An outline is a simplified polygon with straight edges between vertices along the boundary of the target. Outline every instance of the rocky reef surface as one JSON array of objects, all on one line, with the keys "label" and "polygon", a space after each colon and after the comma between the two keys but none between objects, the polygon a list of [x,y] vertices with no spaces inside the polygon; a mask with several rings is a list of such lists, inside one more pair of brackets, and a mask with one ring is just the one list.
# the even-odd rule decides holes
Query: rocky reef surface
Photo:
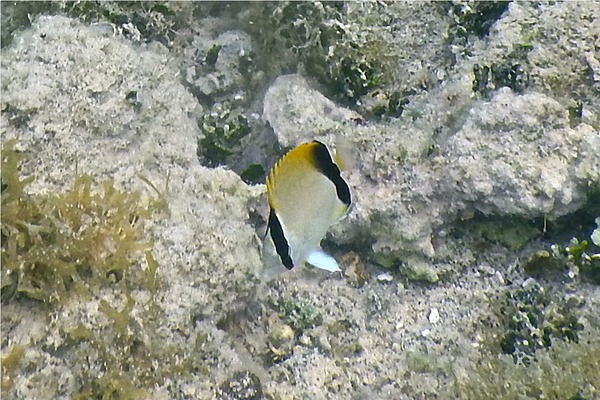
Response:
[{"label": "rocky reef surface", "polygon": [[[446,3],[398,2],[348,3],[98,3],[3,6],[2,59],[2,394],[10,399],[98,398],[125,399],[283,399],[572,398],[591,399],[600,395],[600,242],[600,118],[600,26],[600,6],[593,2],[524,3],[455,1]],[[285,149],[313,138],[349,151],[351,160],[343,173],[353,192],[354,205],[348,217],[333,228],[322,244],[340,262],[343,274],[329,274],[303,266],[266,283],[259,280],[260,246],[267,215],[263,176]],[[79,239],[137,201],[142,207],[122,218],[142,232],[128,257],[119,257],[115,241],[131,239],[120,228],[87,248]],[[89,190],[113,201],[103,213],[84,215],[74,227],[64,214],[90,209]],[[84,173],[92,177],[88,188],[75,192],[73,209],[58,203],[73,200],[65,194]],[[65,232],[91,260],[65,248]],[[24,11],[32,20],[17,25]],[[27,207],[47,211],[47,219]],[[30,262],[33,249],[41,255]]]}]

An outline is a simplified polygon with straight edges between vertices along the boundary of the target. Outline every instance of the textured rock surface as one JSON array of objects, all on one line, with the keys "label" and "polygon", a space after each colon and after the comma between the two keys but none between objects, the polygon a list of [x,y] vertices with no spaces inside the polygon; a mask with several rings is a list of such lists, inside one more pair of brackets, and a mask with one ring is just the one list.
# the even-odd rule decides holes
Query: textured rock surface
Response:
[{"label": "textured rock surface", "polygon": [[[289,73],[249,94],[248,77],[237,69],[243,54],[257,49],[238,24],[228,28],[215,12],[200,21],[185,49],[171,52],[158,43],[136,44],[107,30],[63,17],[39,17],[2,52],[2,141],[15,137],[26,156],[22,173],[36,175],[32,193],[58,192],[80,172],[113,178],[119,187],[154,195],[138,175],[146,177],[167,195],[170,214],[151,221],[159,284],[157,294],[135,289],[127,332],[135,344],[124,349],[119,339],[110,340],[112,322],[101,309],[126,310],[127,298],[119,286],[95,291],[93,298],[53,307],[18,300],[2,306],[2,353],[15,343],[26,347],[7,398],[71,398],[81,390],[82,376],[110,378],[115,370],[153,399],[192,398],[351,398],[358,399],[473,398],[484,387],[498,399],[524,396],[521,386],[481,386],[502,374],[480,375],[481,367],[505,361],[500,371],[571,387],[592,399],[600,389],[596,382],[583,382],[582,356],[562,366],[555,363],[557,353],[536,352],[545,368],[514,369],[511,356],[498,353],[503,299],[528,282],[523,267],[529,255],[460,231],[474,214],[556,218],[584,207],[588,188],[600,184],[600,98],[598,90],[598,7],[596,3],[513,3],[490,24],[489,35],[471,35],[459,41],[449,37],[452,20],[439,4],[378,2],[387,22],[385,36],[397,38],[392,46],[406,80],[397,83],[398,89],[415,89],[400,117],[365,121],[321,94],[312,81]],[[341,275],[300,268],[263,287],[256,282],[255,271],[261,266],[256,228],[264,186],[248,186],[227,168],[205,168],[197,161],[198,121],[203,115],[202,96],[263,98],[264,104],[247,106],[273,128],[278,145],[285,147],[314,138],[333,144],[344,142],[354,151],[354,162],[346,172],[356,203],[349,217],[334,228],[326,243],[345,270]],[[577,318],[585,330],[578,346],[566,341],[561,351],[593,352],[598,342],[600,295],[598,286],[560,272],[560,280],[541,280],[558,305],[577,304]],[[524,86],[497,77],[474,90],[474,66],[512,65],[519,59]],[[213,68],[192,66],[204,62],[215,46],[222,46]],[[459,17],[469,14],[468,3],[456,2]],[[161,381],[140,380],[149,370],[156,371]],[[89,331],[96,341],[76,336]],[[526,251],[535,252],[546,247],[539,243]],[[260,86],[259,72],[249,80]],[[369,279],[386,271],[385,279]]]},{"label": "textured rock surface", "polygon": [[198,128],[186,114],[193,110],[194,98],[179,85],[173,85],[173,77],[178,74],[170,62],[167,50],[158,44],[136,48],[101,31],[81,26],[66,18],[43,18],[15,41],[2,60],[2,68],[6,73],[3,79],[3,107],[12,110],[4,114],[3,123],[7,125],[7,137],[19,137],[21,145],[47,162],[38,164],[35,172],[54,182],[62,183],[67,172],[73,173],[77,165],[80,171],[91,170],[115,176],[123,183],[141,182],[133,177],[142,169],[149,178],[166,177],[166,171],[161,164],[166,157],[185,168],[195,160],[195,151],[182,140],[178,141],[162,139],[184,134],[192,141]]},{"label": "textured rock surface", "polygon": [[338,106],[309,85],[304,77],[297,75],[286,75],[277,78],[269,88],[264,99],[263,117],[273,129],[280,144],[285,147],[292,147],[300,143],[308,141],[313,137],[329,133],[338,133],[344,125],[354,125],[354,120],[360,115]]},{"label": "textured rock surface", "polygon": [[[472,57],[459,52],[457,62],[452,69],[444,68],[449,77],[427,93],[417,96],[406,108],[402,118],[368,126],[354,126],[350,111],[328,105],[298,82],[298,77],[278,78],[267,92],[264,114],[283,144],[297,143],[309,131],[329,138],[339,136],[350,138],[356,150],[358,171],[350,171],[350,180],[358,192],[355,211],[341,237],[353,237],[348,231],[363,232],[366,225],[375,251],[391,252],[407,257],[411,251],[434,257],[435,232],[458,217],[467,218],[477,211],[489,215],[519,215],[528,218],[546,217],[553,219],[573,212],[586,204],[588,188],[600,183],[600,130],[598,107],[593,106],[599,101],[597,82],[588,73],[594,71],[594,57],[589,50],[597,47],[598,27],[587,24],[585,29],[570,20],[578,15],[587,21],[599,12],[594,5],[573,11],[572,5],[557,5],[539,9],[512,3],[505,14],[492,28],[489,37],[472,40]],[[523,48],[528,61],[523,67],[527,87],[497,88],[489,96],[473,96],[473,68],[478,63],[492,65],[513,65],[514,53]],[[580,119],[574,124],[568,107],[581,98],[585,98]],[[531,31],[526,30],[528,18],[540,19]],[[566,74],[558,74],[563,62],[568,65]],[[564,17],[563,24],[551,24],[559,15]],[[546,39],[546,34],[560,39],[558,44]],[[398,48],[399,55],[410,49]]]},{"label": "textured rock surface", "polygon": [[[170,218],[156,221],[153,229],[154,255],[159,264],[158,278],[163,290],[159,302],[164,310],[163,330],[176,330],[195,337],[193,318],[206,320],[210,331],[242,292],[251,287],[255,270],[260,264],[253,228],[248,223],[247,201],[257,195],[259,189],[247,187],[234,173],[219,168],[211,170],[200,166],[195,153],[197,127],[190,115],[196,104],[194,99],[177,81],[177,71],[168,53],[160,45],[135,47],[120,38],[107,36],[64,17],[40,17],[30,30],[19,36],[2,57],[3,85],[2,108],[14,111],[2,114],[3,140],[17,137],[20,149],[31,159],[24,164],[24,170],[37,176],[34,192],[58,191],[74,179],[76,171],[92,173],[100,179],[111,176],[119,186],[152,194],[137,174],[147,177],[162,191],[168,179]],[[39,350],[36,346],[63,346],[67,332],[77,320],[95,331],[107,323],[96,300],[85,304],[70,303],[50,318],[38,312],[23,320],[14,320],[8,316],[17,311],[9,306],[3,307],[3,337],[30,347],[25,356],[25,362],[48,365],[43,369],[21,377],[16,395],[21,398],[57,398],[76,389],[72,369],[81,363],[76,353],[61,359]],[[141,323],[149,311],[147,294],[134,294],[136,304],[131,313]],[[179,335],[163,337],[164,346],[178,344],[181,349],[193,348],[193,341],[180,343]],[[117,289],[115,293],[104,293],[101,297],[120,310],[124,305]],[[39,326],[39,337],[32,333],[40,318],[54,320],[51,324]],[[28,383],[37,380],[47,383],[41,386]],[[225,364],[236,363],[235,358]]]},{"label": "textured rock surface", "polygon": [[508,89],[500,89],[489,102],[479,103],[471,109],[465,123],[458,132],[449,139],[440,158],[441,169],[446,172],[446,179],[440,182],[439,197],[452,200],[451,206],[465,209],[471,207],[485,214],[520,215],[530,218],[544,216],[555,218],[574,212],[585,204],[588,187],[600,182],[600,134],[587,124],[582,123],[573,128],[569,127],[567,111],[553,98],[534,92],[518,96]]},{"label": "textured rock surface", "polygon": [[[245,82],[239,66],[243,57],[248,57],[252,50],[250,38],[246,33],[239,31],[227,31],[215,39],[198,34],[194,39],[192,46],[197,59],[195,64],[187,68],[185,79],[193,88],[192,90],[200,93],[204,96],[216,96],[224,92],[233,93],[244,92],[243,86]],[[204,62],[208,71],[197,71],[198,65]]]}]

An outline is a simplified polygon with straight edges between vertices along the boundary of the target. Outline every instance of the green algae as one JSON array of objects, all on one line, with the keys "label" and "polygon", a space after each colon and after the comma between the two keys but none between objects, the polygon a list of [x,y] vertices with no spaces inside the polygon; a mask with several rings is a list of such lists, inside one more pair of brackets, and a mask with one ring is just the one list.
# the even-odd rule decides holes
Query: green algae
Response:
[{"label": "green algae", "polygon": [[135,302],[131,296],[127,294],[127,299],[126,303],[122,309],[120,310],[111,307],[109,303],[105,300],[101,300],[99,305],[98,310],[107,316],[112,322],[114,331],[116,332],[118,338],[124,337],[127,332],[127,328],[130,314]]},{"label": "green algae", "polygon": [[562,295],[559,290],[549,290],[531,278],[518,287],[490,297],[490,303],[497,314],[498,320],[489,326],[482,326],[479,357],[465,364],[465,370],[455,374],[453,382],[445,396],[462,399],[483,398],[514,399],[593,399],[600,395],[600,383],[597,372],[600,367],[600,332],[593,322],[583,317],[584,298],[566,294]]},{"label": "green algae", "polygon": [[553,346],[538,353],[535,361],[531,365],[514,364],[510,356],[486,354],[473,365],[463,377],[455,379],[452,396],[461,399],[489,398],[502,399],[593,399],[600,395],[600,383],[598,379],[598,370],[600,370],[600,338],[597,331],[595,336],[591,336],[577,343],[558,341]]},{"label": "green algae", "polygon": [[508,87],[516,93],[522,93],[529,87],[529,67],[525,64],[518,61],[513,61],[509,60],[502,63],[492,63],[491,66],[475,64],[473,68],[473,74],[474,78],[472,86],[473,92],[481,94],[485,97],[489,97],[491,92],[504,87]]},{"label": "green algae", "polygon": [[502,15],[508,8],[510,1],[487,1],[483,2],[467,1],[456,1],[442,4],[441,7],[449,8],[448,12],[454,23],[450,28],[449,33],[453,36],[461,38],[465,38],[471,35],[475,35],[481,38],[487,36],[492,26]]},{"label": "green algae", "polygon": [[124,26],[123,34],[137,40],[146,42],[153,41],[158,41],[167,46],[171,46],[176,36],[177,30],[187,27],[193,19],[192,12],[196,6],[193,2],[118,1],[36,1],[34,2],[19,2],[3,5],[7,10],[3,10],[1,44],[2,48],[10,45],[16,31],[27,28],[38,15],[45,15],[66,14],[86,22],[93,22],[106,21],[117,26]]},{"label": "green algae", "polygon": [[212,167],[227,164],[228,158],[234,154],[238,154],[242,152],[242,139],[251,133],[251,128],[248,119],[241,110],[229,102],[224,102],[214,104],[210,112],[203,115],[199,124],[202,133],[202,137],[198,142],[198,155],[205,165]]},{"label": "green algae", "polygon": [[281,316],[282,320],[292,327],[297,336],[300,336],[305,330],[319,326],[323,323],[323,318],[314,305],[307,301],[302,299],[297,299],[286,299],[281,306]]},{"label": "green algae", "polygon": [[585,303],[585,299],[569,296],[562,296],[558,293],[549,291],[533,279],[529,279],[523,283],[521,288],[507,292],[504,300],[500,302],[499,314],[503,332],[500,337],[500,347],[503,353],[512,355],[515,363],[527,365],[532,364],[538,350],[550,347],[557,340],[578,342],[580,334],[584,327],[581,321],[580,310]]},{"label": "green algae", "polygon": [[2,370],[1,387],[2,391],[5,392],[12,388],[16,371],[20,363],[22,358],[25,351],[24,347],[19,345],[15,345],[11,347],[6,356],[2,357],[1,362],[1,372]]},{"label": "green algae", "polygon": [[50,303],[64,300],[75,294],[87,293],[90,285],[104,285],[119,280],[135,266],[139,265],[138,258],[152,249],[152,242],[144,238],[144,223],[152,215],[152,208],[143,202],[140,193],[123,191],[116,188],[112,180],[106,180],[98,187],[90,175],[84,174],[76,177],[64,193],[43,195],[28,195],[25,186],[33,181],[33,176],[21,179],[19,175],[19,163],[24,156],[16,151],[14,141],[8,141],[2,148],[2,298],[5,302],[18,295]]},{"label": "green algae", "polygon": [[490,241],[499,243],[511,249],[517,250],[522,248],[531,240],[541,234],[540,230],[534,225],[534,223],[523,218],[515,217],[485,217],[474,221],[474,225],[479,232],[481,236]]},{"label": "green algae", "polygon": [[269,64],[264,66],[264,70],[288,70],[292,64],[302,63],[307,73],[314,77],[324,84],[328,93],[343,103],[354,106],[358,104],[363,96],[378,90],[388,99],[382,110],[376,112],[380,114],[390,110],[398,112],[398,94],[392,91],[388,93],[386,89],[395,79],[396,61],[391,43],[385,40],[387,26],[377,7],[366,5],[358,11],[342,3],[320,2],[282,2],[270,4],[252,9],[248,19],[247,31],[253,36]]},{"label": "green algae", "polygon": [[[594,246],[586,240],[580,240],[573,236],[567,245],[554,244],[550,247],[550,251],[544,250],[536,252],[533,256],[529,257],[523,265],[524,271],[530,276],[537,278],[543,277],[548,278],[554,276],[558,272],[558,279],[561,280],[575,283],[582,279],[586,279],[597,284],[600,284],[600,253],[595,253],[592,247]],[[593,231],[591,237],[593,240]]]},{"label": "green algae", "polygon": [[399,271],[401,275],[410,281],[415,282],[437,283],[440,279],[440,275],[434,266],[426,262],[416,261],[412,261],[414,262],[407,263],[399,268]]}]

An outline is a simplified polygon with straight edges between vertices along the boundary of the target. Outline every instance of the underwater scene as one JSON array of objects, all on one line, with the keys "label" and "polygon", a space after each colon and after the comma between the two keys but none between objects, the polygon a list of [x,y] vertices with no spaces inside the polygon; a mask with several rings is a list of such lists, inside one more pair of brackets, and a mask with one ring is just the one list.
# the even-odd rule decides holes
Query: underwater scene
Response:
[{"label": "underwater scene", "polygon": [[1,2],[1,399],[151,400],[188,399],[258,400],[329,399],[537,399],[600,400],[600,2],[452,1],[388,1],[160,2],[80,1]]}]

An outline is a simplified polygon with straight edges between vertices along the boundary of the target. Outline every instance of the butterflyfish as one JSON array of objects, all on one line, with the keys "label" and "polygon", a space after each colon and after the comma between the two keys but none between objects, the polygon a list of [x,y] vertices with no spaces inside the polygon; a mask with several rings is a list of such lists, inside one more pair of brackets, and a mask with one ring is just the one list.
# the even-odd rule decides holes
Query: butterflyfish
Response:
[{"label": "butterflyfish", "polygon": [[352,202],[350,189],[340,172],[341,160],[331,153],[323,143],[315,140],[299,145],[288,152],[277,162],[268,174],[266,181],[268,205],[270,209],[267,228],[263,245],[263,260],[265,264],[263,279],[270,279],[283,271],[291,269],[306,262],[318,268],[332,272],[341,271],[335,259],[321,250],[320,243],[331,226],[346,215]]}]

